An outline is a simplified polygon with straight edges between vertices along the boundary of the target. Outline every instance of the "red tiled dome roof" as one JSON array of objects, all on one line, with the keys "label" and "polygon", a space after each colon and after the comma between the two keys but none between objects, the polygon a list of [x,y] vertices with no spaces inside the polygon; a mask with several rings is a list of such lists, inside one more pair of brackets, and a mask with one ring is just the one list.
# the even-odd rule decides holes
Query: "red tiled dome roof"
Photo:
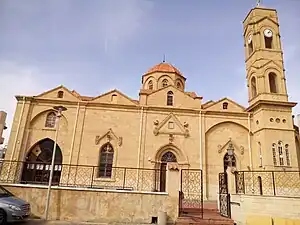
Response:
[{"label": "red tiled dome roof", "polygon": [[158,64],[153,67],[145,73],[145,75],[156,72],[164,72],[177,73],[179,75],[183,76],[179,70],[175,67],[172,65],[168,63],[163,62],[163,63]]}]

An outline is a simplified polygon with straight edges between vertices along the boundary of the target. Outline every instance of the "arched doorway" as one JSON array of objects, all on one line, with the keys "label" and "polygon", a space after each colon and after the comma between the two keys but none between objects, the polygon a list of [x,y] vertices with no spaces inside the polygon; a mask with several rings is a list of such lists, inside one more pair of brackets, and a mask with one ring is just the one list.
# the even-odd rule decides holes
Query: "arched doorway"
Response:
[{"label": "arched doorway", "polygon": [[[46,184],[49,182],[51,162],[52,160],[52,154],[54,145],[54,141],[48,138],[47,138],[40,141],[34,145],[27,155],[25,164],[23,168],[22,177],[22,183]],[[52,184],[55,185],[59,184],[61,174],[62,166],[62,153],[60,148],[57,144],[56,148],[54,165],[54,171],[53,175]]]},{"label": "arched doorway", "polygon": [[160,171],[160,192],[165,192],[166,190],[166,177],[167,163],[170,162],[177,162],[177,158],[176,158],[175,154],[170,151],[168,151],[164,153],[161,158]]}]

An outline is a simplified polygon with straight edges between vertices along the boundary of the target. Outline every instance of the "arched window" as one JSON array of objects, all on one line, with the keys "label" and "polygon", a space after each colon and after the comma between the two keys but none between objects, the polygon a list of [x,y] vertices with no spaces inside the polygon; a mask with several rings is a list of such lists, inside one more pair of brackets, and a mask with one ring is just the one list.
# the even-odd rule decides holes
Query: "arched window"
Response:
[{"label": "arched window", "polygon": [[182,89],[182,85],[181,85],[180,81],[177,81],[176,87],[179,89]]},{"label": "arched window", "polygon": [[272,93],[277,93],[278,89],[277,91],[276,78],[277,77],[275,73],[272,72],[268,74],[269,81],[270,91]]},{"label": "arched window", "polygon": [[228,108],[228,102],[224,102],[223,105],[223,109],[227,110]]},{"label": "arched window", "polygon": [[283,166],[284,165],[284,161],[283,148],[283,143],[282,142],[278,142],[278,147],[279,161],[280,166]]},{"label": "arched window", "polygon": [[173,92],[171,91],[170,90],[167,94],[167,104],[168,106],[172,106],[173,104]]},{"label": "arched window", "polygon": [[250,56],[253,51],[253,44],[252,39],[248,44],[248,52]]},{"label": "arched window", "polygon": [[285,146],[286,161],[287,166],[290,166],[291,165],[290,158],[289,150],[289,146],[287,143]]},{"label": "arched window", "polygon": [[264,166],[263,165],[262,158],[262,151],[261,144],[262,143],[258,142],[258,149],[259,153],[260,167]]},{"label": "arched window", "polygon": [[167,87],[168,85],[168,81],[169,80],[165,79],[162,81],[162,87]]},{"label": "arched window", "polygon": [[172,152],[168,151],[169,152],[164,153],[162,157],[161,158],[161,162],[177,162],[177,158],[176,157]]},{"label": "arched window", "polygon": [[98,177],[105,178],[111,178],[112,173],[112,169],[114,152],[112,145],[110,143],[106,143],[101,147],[100,154],[99,169],[98,173]]},{"label": "arched window", "polygon": [[153,90],[153,81],[151,79],[148,83],[148,88],[149,90]]},{"label": "arched window", "polygon": [[46,118],[45,125],[45,127],[51,128],[54,128],[55,127],[56,119],[56,114],[54,112],[50,112],[50,114],[49,112]]},{"label": "arched window", "polygon": [[265,46],[265,48],[272,49],[272,47],[273,37],[268,37],[264,36]]},{"label": "arched window", "polygon": [[289,151],[289,144],[285,144],[281,141],[279,141],[277,146],[274,142],[272,145],[273,159],[274,166],[278,166],[277,160],[278,162],[279,160],[279,166],[291,166],[290,154]]},{"label": "arched window", "polygon": [[63,98],[64,92],[62,91],[58,91],[57,96],[59,98]]},{"label": "arched window", "polygon": [[112,94],[111,98],[111,102],[114,103],[118,102],[117,101],[117,95],[116,94]]},{"label": "arched window", "polygon": [[251,79],[251,89],[252,97],[253,99],[256,95],[257,97],[257,89],[256,82],[256,78],[253,76]]},{"label": "arched window", "polygon": [[276,148],[276,144],[274,143],[272,144],[272,148],[273,162],[274,166],[278,165],[277,164],[277,159]]}]

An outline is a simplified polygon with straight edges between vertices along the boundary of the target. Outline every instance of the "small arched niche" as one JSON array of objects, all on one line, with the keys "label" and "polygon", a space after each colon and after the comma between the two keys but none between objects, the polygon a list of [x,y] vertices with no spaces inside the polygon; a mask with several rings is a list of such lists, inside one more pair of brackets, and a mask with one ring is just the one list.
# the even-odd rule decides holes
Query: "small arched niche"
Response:
[{"label": "small arched niche", "polygon": [[278,93],[277,79],[277,75],[273,72],[270,72],[268,75],[269,84],[270,92],[273,93]]},{"label": "small arched niche", "polygon": [[252,98],[256,97],[257,95],[257,91],[256,78],[253,76],[251,79],[250,83],[251,89],[251,94]]}]

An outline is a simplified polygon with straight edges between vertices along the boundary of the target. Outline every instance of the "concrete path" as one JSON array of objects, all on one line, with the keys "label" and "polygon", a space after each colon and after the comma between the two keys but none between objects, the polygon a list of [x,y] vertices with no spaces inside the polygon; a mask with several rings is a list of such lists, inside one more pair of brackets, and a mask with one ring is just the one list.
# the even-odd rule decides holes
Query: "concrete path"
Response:
[{"label": "concrete path", "polygon": [[29,221],[17,223],[14,224],[18,225],[16,224],[21,225],[108,225],[105,223],[78,223],[74,222],[60,221],[51,221],[35,220],[31,220]]}]

